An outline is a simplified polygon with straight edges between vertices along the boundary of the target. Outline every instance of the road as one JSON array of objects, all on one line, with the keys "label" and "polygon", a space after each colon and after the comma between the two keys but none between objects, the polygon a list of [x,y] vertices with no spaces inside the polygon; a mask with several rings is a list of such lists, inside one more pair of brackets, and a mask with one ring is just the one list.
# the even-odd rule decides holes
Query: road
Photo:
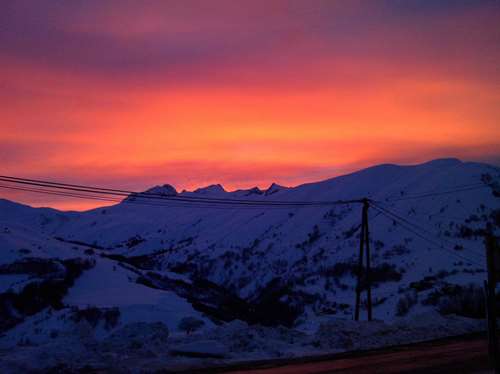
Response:
[{"label": "road", "polygon": [[355,352],[287,360],[272,360],[201,370],[200,373],[262,374],[315,374],[338,373],[482,373],[494,372],[490,369],[487,354],[487,341],[484,335],[475,335],[443,339],[434,341],[361,352]]}]

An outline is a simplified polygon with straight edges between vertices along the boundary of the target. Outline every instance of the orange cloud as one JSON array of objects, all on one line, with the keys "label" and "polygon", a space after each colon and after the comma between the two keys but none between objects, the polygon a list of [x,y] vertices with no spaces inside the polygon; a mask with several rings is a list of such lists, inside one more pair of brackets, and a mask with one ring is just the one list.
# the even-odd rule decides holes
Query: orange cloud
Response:
[{"label": "orange cloud", "polygon": [[[499,11],[483,4],[467,7],[445,2],[439,5],[415,5],[417,12],[384,5],[328,5],[335,2],[319,2],[307,9],[291,2],[259,2],[245,10],[224,1],[204,12],[188,6],[162,13],[165,2],[157,2],[155,6],[136,9],[133,2],[115,3],[90,2],[79,12],[62,5],[50,10],[27,8],[10,14],[0,41],[5,46],[0,53],[0,157],[3,173],[140,189],[159,183],[171,183],[182,189],[221,181],[228,189],[267,185],[273,182],[292,185],[333,176],[378,162],[416,162],[436,157],[453,156],[479,160],[498,160],[500,132],[500,94],[497,70],[499,30],[494,21]],[[1,195],[36,204],[82,208],[96,204],[0,192]]]}]

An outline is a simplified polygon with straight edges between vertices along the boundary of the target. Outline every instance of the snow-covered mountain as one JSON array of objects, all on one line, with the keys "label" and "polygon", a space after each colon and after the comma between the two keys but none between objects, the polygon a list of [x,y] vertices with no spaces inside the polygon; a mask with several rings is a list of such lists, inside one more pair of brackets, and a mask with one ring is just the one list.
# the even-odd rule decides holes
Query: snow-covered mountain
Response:
[{"label": "snow-covered mountain", "polygon": [[[140,204],[141,197],[129,196],[121,203],[84,212],[63,212],[46,208],[35,208],[0,199],[0,290],[4,304],[15,299],[5,294],[19,293],[35,280],[41,284],[50,272],[40,270],[40,262],[58,262],[66,280],[60,307],[84,307],[119,308],[123,322],[162,321],[172,331],[177,331],[181,319],[188,316],[203,321],[205,328],[235,319],[268,325],[311,326],[326,315],[347,318],[352,317],[361,214],[360,204],[297,207],[267,206],[226,206],[180,202],[167,202],[160,204]],[[500,201],[497,190],[500,179],[500,168],[485,164],[464,162],[454,159],[441,159],[414,166],[381,165],[331,179],[290,188],[274,184],[264,191],[257,188],[227,192],[220,184],[178,193],[171,185],[153,187],[147,191],[168,196],[203,197],[273,201],[330,201],[369,198],[377,204],[368,211],[372,253],[374,318],[392,322],[396,316],[409,315],[440,307],[439,299],[449,294],[450,287],[464,287],[470,283],[481,284],[485,276],[483,235],[485,229],[500,230]],[[37,310],[18,310],[3,330],[27,329],[25,316],[37,316],[53,304],[42,302]],[[73,258],[82,258],[85,264],[73,277]],[[396,215],[391,219],[379,211],[380,207]]]}]

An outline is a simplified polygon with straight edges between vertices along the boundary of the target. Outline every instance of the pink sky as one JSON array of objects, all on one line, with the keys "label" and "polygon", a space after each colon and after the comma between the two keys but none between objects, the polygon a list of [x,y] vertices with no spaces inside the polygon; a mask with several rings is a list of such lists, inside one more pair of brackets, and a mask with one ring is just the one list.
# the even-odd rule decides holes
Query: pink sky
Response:
[{"label": "pink sky", "polygon": [[[500,163],[500,84],[498,70],[500,58],[500,4],[495,1],[323,1],[213,1],[107,1],[51,2],[53,1],[7,1],[1,5],[0,60],[0,146],[1,174],[142,190],[156,184],[170,183],[180,190],[221,182],[227,189],[265,187],[274,182],[291,185],[328,178],[380,162],[416,163],[443,156]],[[0,196],[32,204],[80,210],[96,203],[0,191]]]}]

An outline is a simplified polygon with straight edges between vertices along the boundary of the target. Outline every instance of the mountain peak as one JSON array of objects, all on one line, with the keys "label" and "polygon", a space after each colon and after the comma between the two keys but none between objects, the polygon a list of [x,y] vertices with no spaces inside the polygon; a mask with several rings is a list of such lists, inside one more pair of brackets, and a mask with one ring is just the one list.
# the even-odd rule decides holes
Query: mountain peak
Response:
[{"label": "mountain peak", "polygon": [[220,184],[213,184],[208,186],[200,188],[199,188],[192,192],[199,194],[213,194],[222,193],[226,192],[222,185]]},{"label": "mountain peak", "polygon": [[[164,196],[175,196],[178,194],[176,190],[172,185],[168,184],[163,184],[165,185],[158,185],[148,189],[140,193],[148,194],[152,194]],[[137,194],[133,193],[123,200],[126,201],[133,201],[137,198]]]},{"label": "mountain peak", "polygon": [[165,184],[161,186],[160,185],[153,187],[145,191],[144,193],[152,193],[161,195],[166,196],[174,196],[178,195],[176,190],[172,185],[168,184]]},{"label": "mountain peak", "polygon": [[261,195],[265,192],[256,187],[252,187],[254,188],[244,189],[239,189],[232,192],[231,193],[235,195],[233,196],[242,196],[257,195]]},{"label": "mountain peak", "polygon": [[254,188],[251,188],[245,191],[247,196],[250,195],[255,194],[260,195],[264,192],[257,187],[252,187]]},{"label": "mountain peak", "polygon": [[275,193],[279,191],[284,189],[288,189],[288,187],[282,186],[278,184],[273,182],[264,193],[266,195],[270,195]]}]

